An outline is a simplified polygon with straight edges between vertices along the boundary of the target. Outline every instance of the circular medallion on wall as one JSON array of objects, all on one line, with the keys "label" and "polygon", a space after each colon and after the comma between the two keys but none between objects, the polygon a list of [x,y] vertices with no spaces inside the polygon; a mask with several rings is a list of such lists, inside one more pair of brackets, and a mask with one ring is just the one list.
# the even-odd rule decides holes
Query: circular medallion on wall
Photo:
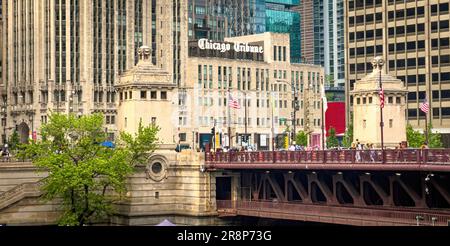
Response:
[{"label": "circular medallion on wall", "polygon": [[146,167],[146,178],[148,179],[152,179],[153,181],[160,182],[164,179],[167,178],[167,160],[162,156],[153,156],[149,159],[149,163]]}]

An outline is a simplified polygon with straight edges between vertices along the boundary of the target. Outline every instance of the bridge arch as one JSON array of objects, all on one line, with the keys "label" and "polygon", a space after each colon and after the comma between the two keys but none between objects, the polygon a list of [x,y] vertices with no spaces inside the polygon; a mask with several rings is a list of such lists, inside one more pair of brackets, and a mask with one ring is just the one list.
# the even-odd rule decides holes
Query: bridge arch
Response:
[{"label": "bridge arch", "polygon": [[382,206],[384,205],[383,199],[382,198],[378,193],[372,186],[369,182],[364,181],[363,184],[363,197],[365,204],[371,206],[371,205]]},{"label": "bridge arch", "polygon": [[314,181],[312,182],[311,183],[311,198],[313,203],[326,203],[327,201],[327,199],[325,195],[318,184]]},{"label": "bridge arch", "polygon": [[341,204],[354,204],[354,200],[343,183],[338,181],[335,185],[336,185],[336,195],[337,201]]}]

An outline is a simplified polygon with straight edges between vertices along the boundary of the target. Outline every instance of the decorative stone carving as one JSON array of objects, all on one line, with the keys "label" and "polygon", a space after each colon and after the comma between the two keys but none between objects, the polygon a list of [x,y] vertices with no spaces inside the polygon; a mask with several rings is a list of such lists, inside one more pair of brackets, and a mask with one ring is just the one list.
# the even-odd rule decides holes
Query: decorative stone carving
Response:
[{"label": "decorative stone carving", "polygon": [[150,47],[146,46],[143,46],[138,49],[139,62],[140,61],[149,61],[151,56],[152,51]]},{"label": "decorative stone carving", "polygon": [[375,57],[372,61],[373,69],[375,70],[379,70],[377,71],[381,70],[385,63],[385,59],[384,61],[383,57],[379,56],[377,57]]},{"label": "decorative stone carving", "polygon": [[167,172],[167,161],[165,157],[161,156],[154,156],[150,158],[149,163],[146,167],[146,172],[145,170],[146,175],[146,179],[150,179],[156,182],[160,182],[167,178],[168,177]]}]

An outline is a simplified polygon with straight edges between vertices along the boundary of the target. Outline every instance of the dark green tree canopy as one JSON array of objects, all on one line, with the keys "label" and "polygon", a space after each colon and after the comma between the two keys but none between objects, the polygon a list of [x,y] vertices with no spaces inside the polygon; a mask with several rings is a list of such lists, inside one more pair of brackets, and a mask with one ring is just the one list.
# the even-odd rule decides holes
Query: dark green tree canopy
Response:
[{"label": "dark green tree canopy", "polygon": [[350,121],[349,123],[348,121],[348,126],[344,135],[343,142],[343,146],[347,148],[351,147],[351,146],[353,142],[353,117],[351,114]]},{"label": "dark green tree canopy", "polygon": [[64,213],[60,221],[60,225],[81,225],[105,218],[113,212],[112,202],[122,199],[126,191],[126,178],[133,172],[133,168],[136,163],[144,163],[156,148],[158,127],[154,126],[144,127],[140,125],[138,133],[134,136],[122,132],[115,148],[106,147],[101,144],[108,140],[103,126],[104,117],[100,114],[78,117],[74,115],[53,114],[49,118],[49,123],[43,125],[41,131],[42,139],[26,145],[20,155],[29,158],[39,167],[49,172],[49,176],[45,179],[44,190],[45,198],[51,200],[61,197],[64,209]]},{"label": "dark green tree canopy", "polygon": [[[413,129],[413,128],[409,123],[406,130],[407,138],[407,139],[409,147],[415,148],[419,148],[425,141],[426,143],[426,138],[425,134],[422,133]],[[441,139],[441,135],[439,133],[435,132],[433,133],[431,124],[429,124],[428,129],[428,147],[431,148],[442,148],[443,146]]]},{"label": "dark green tree canopy", "polygon": [[302,146],[307,146],[307,134],[305,132],[301,131],[297,134],[296,139],[296,144]]},{"label": "dark green tree canopy", "polygon": [[329,136],[327,139],[327,148],[332,148],[337,147],[339,146],[339,142],[336,136],[336,132],[335,128],[331,127],[330,129]]}]

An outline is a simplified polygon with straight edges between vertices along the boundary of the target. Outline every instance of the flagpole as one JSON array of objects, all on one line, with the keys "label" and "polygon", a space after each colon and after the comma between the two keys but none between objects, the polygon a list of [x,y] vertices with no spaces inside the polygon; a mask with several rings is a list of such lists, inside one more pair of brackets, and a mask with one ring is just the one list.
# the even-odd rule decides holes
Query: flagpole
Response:
[{"label": "flagpole", "polygon": [[321,121],[322,125],[322,150],[325,150],[325,118],[324,114],[325,114],[324,110],[325,104],[324,98],[322,98],[322,123]]},{"label": "flagpole", "polygon": [[426,144],[426,145],[430,144],[428,142],[429,139],[428,138],[428,125],[427,123],[428,113],[424,113],[426,114],[425,117],[425,130]]},{"label": "flagpole", "polygon": [[228,146],[230,150],[231,148],[231,116],[230,99],[231,99],[230,92],[230,88],[228,85],[228,98],[227,100],[228,104],[227,102],[228,114]]},{"label": "flagpole", "polygon": [[[383,110],[384,104],[383,106],[381,101],[380,102],[380,115],[381,119],[380,119],[381,139],[382,159],[382,163],[385,163],[384,142],[384,125],[383,114]],[[375,62],[378,67],[379,71],[379,77],[380,93],[382,93],[383,99],[385,98],[382,83],[382,66],[384,65],[384,61],[383,58],[379,57],[377,58]],[[381,96],[380,99],[381,100]]]}]

